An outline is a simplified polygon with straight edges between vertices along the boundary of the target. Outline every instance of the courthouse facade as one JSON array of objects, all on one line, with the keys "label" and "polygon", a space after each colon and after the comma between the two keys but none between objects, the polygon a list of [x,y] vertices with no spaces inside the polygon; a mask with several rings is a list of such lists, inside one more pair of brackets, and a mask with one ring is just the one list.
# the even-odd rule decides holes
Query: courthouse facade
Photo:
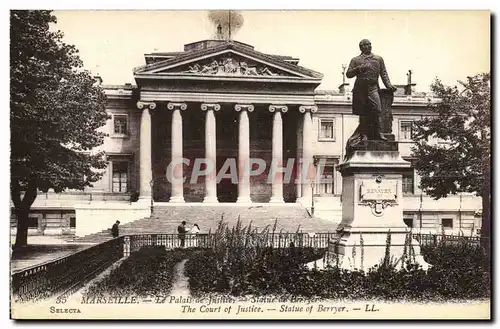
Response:
[{"label": "courthouse facade", "polygon": [[[99,214],[104,217],[119,213],[132,219],[147,216],[151,204],[191,203],[196,206],[219,203],[262,204],[293,203],[311,210],[314,204],[314,216],[339,222],[341,214],[342,179],[336,167],[344,157],[346,142],[358,124],[358,117],[351,114],[352,97],[345,79],[338,91],[317,91],[324,75],[298,65],[299,59],[289,56],[263,54],[245,43],[223,40],[206,40],[185,45],[182,52],[145,54],[146,65],[134,69],[135,85],[128,84],[117,86],[102,85],[108,98],[108,111],[110,118],[103,130],[109,135],[100,149],[106,152],[108,166],[101,180],[84,191],[40,194],[32,208],[29,234],[71,234],[84,222]],[[452,196],[436,201],[423,194],[419,187],[419,177],[411,167],[403,174],[404,220],[407,225],[426,232],[443,230],[454,233],[475,234],[480,227],[480,199],[471,195]],[[437,101],[430,95],[415,92],[411,78],[396,93],[393,106],[393,131],[403,158],[411,162],[412,122],[430,114],[427,104]],[[304,179],[304,165],[310,164],[321,177],[313,182]],[[284,174],[271,175],[274,163],[287,168]],[[241,172],[253,174],[247,179],[242,178]],[[235,177],[230,177],[233,170],[239,174]],[[184,181],[171,178],[185,177]]]}]

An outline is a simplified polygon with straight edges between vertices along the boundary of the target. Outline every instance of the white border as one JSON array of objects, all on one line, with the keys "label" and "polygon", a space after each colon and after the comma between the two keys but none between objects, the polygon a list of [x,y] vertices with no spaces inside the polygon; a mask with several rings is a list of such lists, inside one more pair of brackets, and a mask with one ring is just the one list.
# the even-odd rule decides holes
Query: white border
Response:
[{"label": "white border", "polygon": [[[44,1],[17,1],[12,3],[16,9],[52,8],[57,9],[114,9],[193,9],[197,8],[210,9],[224,9],[228,8],[237,9],[334,9],[342,10],[351,9],[397,9],[401,10],[420,9],[438,10],[449,9],[491,9],[498,14],[500,0],[487,0],[440,2],[433,0],[420,0],[418,4],[414,2],[392,1],[379,2],[355,0],[331,3],[329,6],[319,1],[260,1],[256,0],[247,3],[232,1],[212,1],[208,2],[188,1],[177,2],[155,1],[144,1],[127,3],[123,1],[89,0],[82,2]],[[0,130],[3,134],[2,147],[3,154],[9,154],[9,120],[7,116],[9,105],[9,71],[7,65],[2,65],[0,75],[3,79],[4,105],[2,113],[6,119],[0,121],[4,126]],[[1,272],[4,277],[2,281],[3,311],[4,309],[2,328],[14,326],[12,321],[4,320],[9,318],[9,275],[6,269]],[[9,179],[9,163],[6,157],[2,157],[4,169],[3,182],[4,192],[3,199],[7,205]],[[1,33],[4,45],[8,45],[9,35],[9,11],[4,9]],[[92,323],[79,323],[80,327],[97,328],[122,327],[123,323],[107,323],[102,324]],[[165,323],[170,327],[186,328],[193,326],[193,323]],[[445,323],[426,323],[425,328],[441,328]],[[3,47],[4,64],[9,60],[8,46]],[[273,327],[289,328],[290,323],[272,323]],[[420,325],[416,323],[396,323],[397,326],[406,327]],[[341,323],[321,323],[324,327],[339,326]],[[234,322],[227,323],[212,323],[218,326],[234,326]],[[260,324],[238,323],[237,326],[255,326]],[[55,323],[37,323],[41,326],[52,327]],[[376,325],[385,327],[387,323],[369,323],[370,326]],[[8,263],[9,257],[8,251],[4,250],[6,258],[4,264]],[[493,94],[499,96],[497,83]],[[468,322],[467,326],[476,327],[475,323]],[[360,325],[358,324],[343,322],[349,326]],[[26,326],[26,323],[15,323],[19,326]],[[310,326],[310,323],[302,323],[298,325]],[[74,325],[74,323],[65,322],[63,325]],[[208,324],[197,322],[196,326]],[[494,40],[499,40],[497,32]],[[129,323],[128,325],[137,325],[137,323]],[[1,4],[11,4],[6,1]],[[496,228],[500,227],[497,222]],[[497,109],[492,110],[498,113]],[[492,254],[497,254],[497,250]],[[62,325],[57,323],[56,326]]]}]

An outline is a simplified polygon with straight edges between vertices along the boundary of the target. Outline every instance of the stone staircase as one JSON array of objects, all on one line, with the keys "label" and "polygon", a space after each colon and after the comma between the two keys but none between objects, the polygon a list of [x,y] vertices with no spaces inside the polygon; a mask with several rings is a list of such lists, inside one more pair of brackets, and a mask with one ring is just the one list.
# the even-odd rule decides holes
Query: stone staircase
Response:
[{"label": "stone staircase", "polygon": [[[244,227],[250,223],[260,231],[267,226],[272,230],[276,220],[276,232],[294,232],[298,230],[304,232],[333,232],[337,226],[338,222],[334,221],[310,217],[306,209],[297,204],[270,205],[266,204],[241,205],[235,204],[220,204],[212,206],[200,204],[185,204],[181,205],[155,205],[152,217],[145,218],[120,226],[120,235],[148,233],[159,234],[177,234],[177,226],[184,220],[188,223],[186,227],[191,228],[195,223],[199,225],[202,234],[215,231],[221,219],[231,226],[235,225],[239,217]],[[111,238],[108,230],[74,239],[80,242],[101,242]]]}]

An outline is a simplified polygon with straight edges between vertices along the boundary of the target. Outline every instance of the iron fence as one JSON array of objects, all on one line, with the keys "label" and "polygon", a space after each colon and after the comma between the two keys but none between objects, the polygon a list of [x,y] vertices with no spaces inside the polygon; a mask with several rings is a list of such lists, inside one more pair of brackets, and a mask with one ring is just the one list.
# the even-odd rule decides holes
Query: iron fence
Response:
[{"label": "iron fence", "polygon": [[[327,248],[329,239],[334,238],[335,233],[318,233],[314,234],[304,233],[274,233],[264,234],[257,233],[251,234],[232,235],[233,243],[242,246],[250,246],[255,245],[278,248],[287,248],[291,246],[300,247]],[[213,248],[222,238],[222,234],[188,234],[184,235],[174,234],[139,234],[129,235],[125,241],[129,246],[125,248],[126,252],[133,252],[138,250],[144,246],[163,246],[168,249],[183,248]]]},{"label": "iron fence", "polygon": [[481,246],[489,245],[489,239],[484,237],[476,236],[449,235],[441,234],[425,234],[420,233],[412,235],[418,241],[421,246],[436,246],[439,244],[465,244]]},{"label": "iron fence", "polygon": [[[278,248],[287,248],[291,246],[298,247],[323,248],[327,248],[330,242],[336,238],[337,234],[333,232],[325,233],[270,233],[266,234],[258,233],[232,235],[233,243],[242,246],[250,246],[255,245]],[[130,252],[138,251],[142,246],[149,246],[153,245],[166,247],[168,249],[183,248],[212,248],[223,238],[223,234],[217,233],[210,234],[187,234],[183,236],[176,234],[143,234],[129,235],[130,242]],[[441,243],[463,243],[477,245],[485,245],[481,243],[488,242],[488,238],[447,235],[412,233],[413,238],[417,240],[422,246],[432,246]],[[375,232],[363,232],[364,235],[381,233]]]},{"label": "iron fence", "polygon": [[72,293],[81,288],[84,284],[98,273],[118,260],[123,256],[124,237],[118,237],[82,250],[68,256],[62,257],[58,259],[30,267],[14,272],[11,277],[11,288],[14,301],[19,302],[36,301],[45,299],[56,296],[64,296]]}]

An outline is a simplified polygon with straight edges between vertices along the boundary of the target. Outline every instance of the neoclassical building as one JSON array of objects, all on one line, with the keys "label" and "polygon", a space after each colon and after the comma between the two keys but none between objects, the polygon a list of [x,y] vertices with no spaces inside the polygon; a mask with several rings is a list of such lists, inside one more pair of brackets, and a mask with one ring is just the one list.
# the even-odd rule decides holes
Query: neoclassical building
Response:
[{"label": "neoclassical building", "polygon": [[[216,203],[269,204],[293,203],[310,210],[314,204],[314,216],[339,221],[341,213],[342,179],[335,167],[343,160],[345,143],[358,124],[358,117],[352,115],[349,85],[344,78],[337,92],[317,90],[324,74],[300,66],[298,57],[264,54],[247,44],[230,40],[205,40],[184,45],[184,51],[145,54],[145,65],[134,69],[135,85],[102,85],[107,96],[110,119],[102,129],[109,134],[101,148],[106,154],[108,166],[101,180],[84,191],[40,194],[32,207],[30,234],[73,234],[80,226],[87,228],[81,232],[89,233],[102,227],[89,228],[85,223],[92,216],[111,217],[118,213],[129,221],[148,216],[151,204],[191,203],[195,206],[212,205]],[[436,201],[423,194],[419,187],[419,177],[411,167],[404,174],[403,182],[405,223],[425,231],[476,232],[480,227],[480,199],[471,195],[452,196]],[[400,85],[393,104],[393,131],[403,157],[411,162],[412,122],[430,114],[427,105],[436,100],[430,95],[415,92],[410,73],[406,84]],[[272,168],[286,168],[282,173]],[[311,182],[308,177],[317,178]]]}]

